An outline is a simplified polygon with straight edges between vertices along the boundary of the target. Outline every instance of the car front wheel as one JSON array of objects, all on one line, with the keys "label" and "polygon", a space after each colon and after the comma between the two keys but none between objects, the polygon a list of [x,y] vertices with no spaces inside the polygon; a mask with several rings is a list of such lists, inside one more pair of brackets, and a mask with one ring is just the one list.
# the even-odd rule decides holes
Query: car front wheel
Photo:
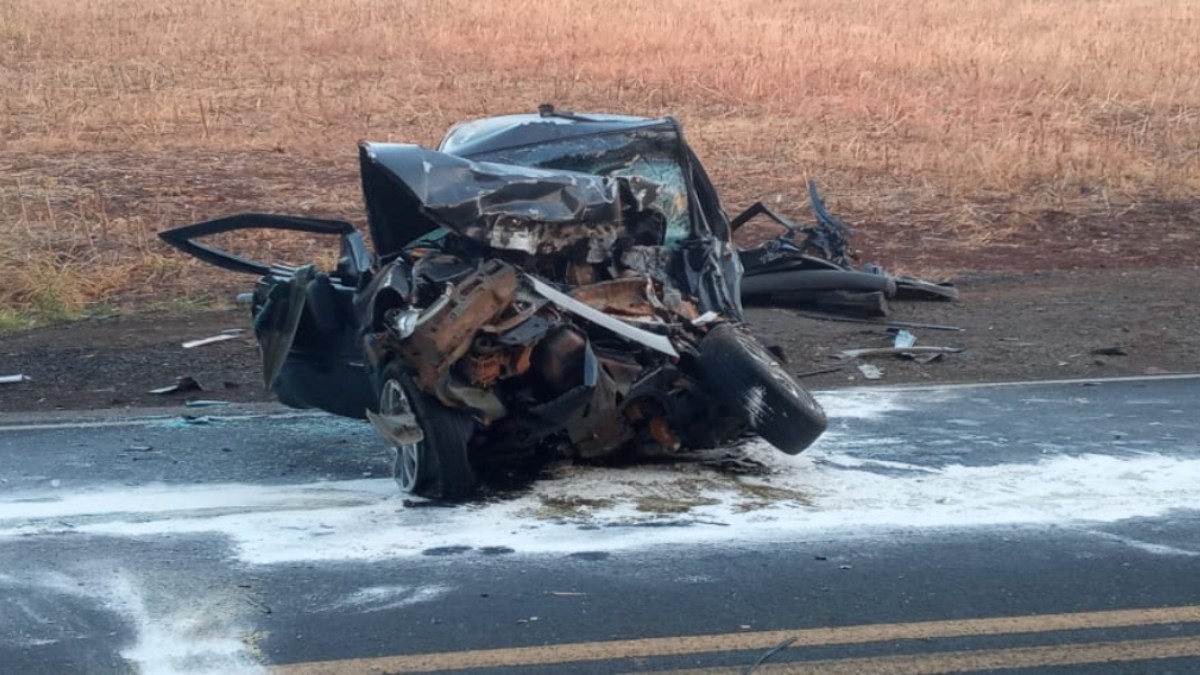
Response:
[{"label": "car front wheel", "polygon": [[387,427],[385,435],[391,442],[396,453],[392,474],[402,491],[427,498],[449,501],[463,501],[474,493],[476,482],[469,458],[469,443],[474,430],[474,421],[468,414],[448,408],[417,388],[410,375],[393,363],[384,370],[379,384],[379,418]]},{"label": "car front wheel", "polygon": [[797,454],[811,445],[826,429],[827,421],[821,406],[775,358],[772,354],[744,329],[728,324],[716,325],[700,343],[699,365],[703,379],[719,402],[736,412],[749,427],[774,447],[787,454]]}]

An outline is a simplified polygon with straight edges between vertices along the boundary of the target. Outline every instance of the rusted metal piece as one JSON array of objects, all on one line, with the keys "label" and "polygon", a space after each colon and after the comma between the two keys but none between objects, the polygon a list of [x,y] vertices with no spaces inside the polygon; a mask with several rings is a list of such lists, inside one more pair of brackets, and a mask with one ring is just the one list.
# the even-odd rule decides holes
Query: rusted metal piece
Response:
[{"label": "rusted metal piece", "polygon": [[470,381],[473,385],[485,388],[492,388],[500,380],[518,376],[527,372],[531,365],[531,357],[534,345],[526,344],[470,354],[465,358]]},{"label": "rusted metal piece", "polygon": [[490,388],[499,380],[502,372],[502,358],[496,351],[485,354],[478,354],[469,356],[468,367],[471,383],[479,387]]},{"label": "rusted metal piece", "polygon": [[650,419],[648,427],[652,438],[661,446],[665,449],[672,451],[677,450],[681,444],[679,437],[674,433],[669,424],[663,417],[654,417]]},{"label": "rusted metal piece", "polygon": [[516,292],[518,278],[514,268],[497,260],[488,260],[478,270],[455,287],[446,307],[436,317],[420,326],[400,347],[406,359],[416,370],[418,386],[427,392],[436,392],[451,366],[466,354],[471,346],[474,335],[483,326],[495,320],[510,304]]},{"label": "rusted metal piece", "polygon": [[644,276],[612,280],[575,288],[569,293],[572,297],[606,313],[643,317],[656,316],[662,304],[655,295],[652,281]]}]

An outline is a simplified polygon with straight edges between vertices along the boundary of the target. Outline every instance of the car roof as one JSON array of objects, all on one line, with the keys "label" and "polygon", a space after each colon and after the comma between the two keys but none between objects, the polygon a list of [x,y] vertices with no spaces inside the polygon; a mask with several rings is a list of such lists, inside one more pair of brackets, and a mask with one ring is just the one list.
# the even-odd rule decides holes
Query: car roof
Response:
[{"label": "car roof", "polygon": [[516,114],[486,118],[460,123],[451,128],[438,146],[438,151],[465,157],[509,148],[646,127],[653,127],[676,124],[669,118],[651,118],[612,114],[550,112],[546,114]]}]

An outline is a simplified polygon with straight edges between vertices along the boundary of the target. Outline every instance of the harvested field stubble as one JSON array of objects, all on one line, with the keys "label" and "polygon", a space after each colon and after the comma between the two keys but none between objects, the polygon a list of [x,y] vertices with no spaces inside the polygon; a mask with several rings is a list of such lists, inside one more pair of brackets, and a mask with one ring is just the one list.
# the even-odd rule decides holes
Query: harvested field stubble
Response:
[{"label": "harvested field stubble", "polygon": [[[571,0],[208,0],[0,0],[0,308],[76,310],[97,299],[203,293],[219,276],[165,252],[152,233],[169,225],[246,209],[359,218],[353,144],[360,138],[434,143],[449,124],[465,118],[530,109],[547,100],[572,109],[679,115],[732,210],[762,196],[803,220],[805,174],[825,185],[834,208],[860,227],[857,242],[871,258],[912,271],[1117,264],[1194,263],[1200,154],[1200,4],[1190,0],[919,0],[914,2],[734,0],[594,3]],[[246,244],[257,253],[302,260],[305,241],[271,236]]]}]

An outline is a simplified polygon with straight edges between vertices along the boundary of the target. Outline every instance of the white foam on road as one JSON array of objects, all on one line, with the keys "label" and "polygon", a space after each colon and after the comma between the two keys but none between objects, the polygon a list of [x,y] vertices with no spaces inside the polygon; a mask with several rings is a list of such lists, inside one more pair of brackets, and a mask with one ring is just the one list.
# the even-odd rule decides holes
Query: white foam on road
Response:
[{"label": "white foam on road", "polygon": [[382,585],[362,588],[330,604],[327,610],[332,611],[351,610],[364,613],[385,611],[433,601],[450,591],[450,587],[442,585],[419,586],[399,585]]},{"label": "white foam on road", "polygon": [[[367,560],[416,555],[427,549],[450,546],[506,546],[523,553],[595,551],[728,540],[792,540],[820,533],[862,533],[865,528],[909,528],[1076,522],[1107,523],[1129,518],[1159,516],[1173,509],[1193,509],[1200,501],[1200,462],[1157,455],[1052,457],[1034,463],[977,467],[959,466],[879,473],[870,470],[875,463],[814,448],[812,454],[789,458],[763,448],[754,451],[776,468],[769,480],[731,477],[694,467],[576,469],[569,477],[539,483],[527,494],[513,500],[447,509],[405,509],[392,480],[382,479],[264,487],[235,484],[187,488],[126,488],[68,497],[57,503],[0,503],[0,537],[69,531],[121,537],[215,533],[229,537],[238,558],[254,565],[304,560]],[[16,520],[23,507],[35,507],[57,520],[32,522]],[[689,527],[639,527],[664,520],[699,521]],[[163,505],[164,492],[174,496],[170,505]],[[897,463],[877,463],[894,470]]]},{"label": "white foam on road", "polygon": [[[132,641],[119,649],[119,654],[144,675],[248,675],[266,672],[252,655],[243,637],[249,632],[240,600],[207,588],[203,593],[180,593],[174,578],[158,583],[146,578],[137,578],[128,570],[90,568],[85,565],[71,574],[60,572],[37,572],[26,575],[6,575],[0,578],[0,591],[10,596],[22,589],[34,589],[48,607],[57,607],[54,596],[84,598],[117,615],[132,631]],[[59,642],[58,638],[41,639],[33,637],[21,643],[26,647]],[[30,623],[22,622],[26,631]]]},{"label": "white foam on road", "polygon": [[[859,390],[821,396],[832,421],[831,431],[807,452],[791,458],[758,443],[747,452],[774,470],[765,478],[735,477],[693,465],[614,468],[573,467],[558,479],[541,481],[517,498],[453,508],[407,508],[390,478],[264,486],[233,484],[121,486],[65,494],[61,491],[7,495],[0,502],[0,538],[69,532],[128,537],[214,533],[229,538],[234,556],[253,565],[308,560],[373,560],[411,556],[440,547],[509,547],[520,553],[565,553],[695,543],[799,540],[813,536],[862,535],[869,530],[1067,523],[1110,523],[1131,518],[1160,516],[1174,509],[1195,509],[1200,502],[1200,460],[1152,453],[1119,456],[1042,454],[1037,461],[981,466],[934,466],[871,458],[872,449],[887,448],[889,458],[922,455],[913,438],[861,437],[852,420],[878,420],[905,410],[906,393]],[[397,587],[392,601],[403,601],[408,590]],[[934,398],[961,394],[929,392]]]},{"label": "white foam on road", "polygon": [[376,503],[381,498],[395,495],[395,483],[370,479],[296,485],[272,486],[243,484],[193,485],[151,485],[139,487],[67,493],[60,492],[24,494],[0,500],[0,522],[19,519],[34,520],[42,519],[120,515],[134,519],[139,517],[160,518],[165,514],[184,512],[194,517],[220,515],[228,512],[299,510],[358,506]]}]

